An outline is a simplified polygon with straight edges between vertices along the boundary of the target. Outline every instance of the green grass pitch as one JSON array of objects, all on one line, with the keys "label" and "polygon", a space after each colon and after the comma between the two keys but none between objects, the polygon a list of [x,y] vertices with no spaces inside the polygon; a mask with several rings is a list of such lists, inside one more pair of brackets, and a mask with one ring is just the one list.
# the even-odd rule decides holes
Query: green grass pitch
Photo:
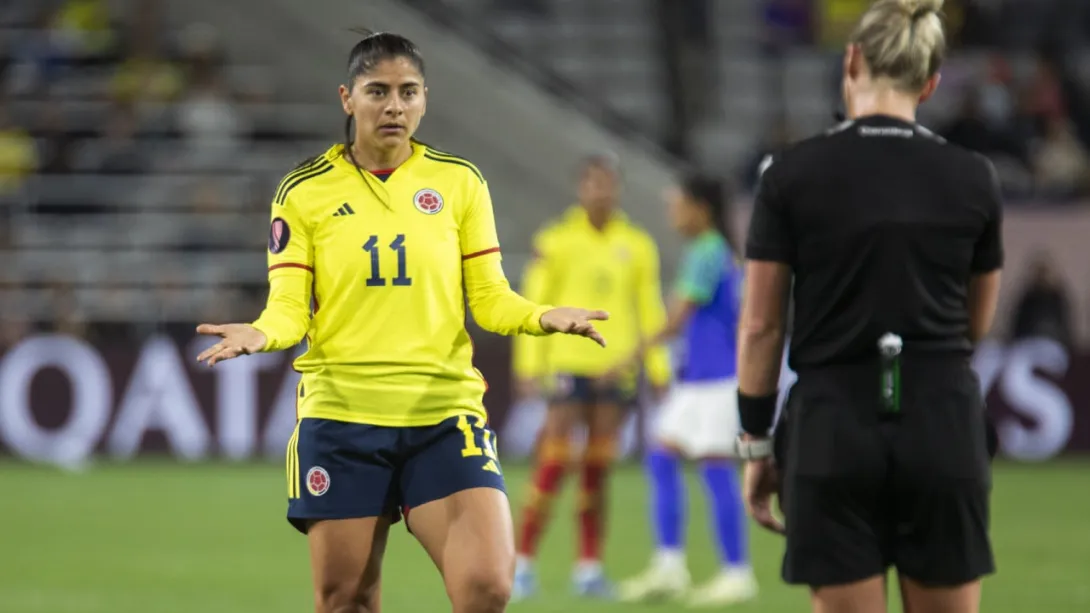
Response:
[{"label": "green grass pitch", "polygon": [[[293,531],[283,518],[285,504],[282,468],[273,465],[181,464],[159,461],[93,467],[89,472],[74,474],[0,461],[0,611],[6,613],[301,613],[313,610],[305,539]],[[1000,572],[986,581],[983,611],[990,613],[1074,613],[1090,611],[1090,462],[1071,460],[1043,465],[997,464],[993,502],[993,531]],[[512,612],[675,611],[679,606],[642,607],[582,602],[569,595],[568,578],[575,546],[570,493],[559,504],[539,562],[543,592],[536,601],[511,605]],[[613,576],[619,579],[642,568],[650,552],[645,483],[638,467],[621,467],[613,478],[606,565]],[[384,610],[391,613],[448,611],[440,579],[421,549],[399,524],[394,530],[384,569]],[[770,613],[808,611],[806,590],[784,587],[777,578],[781,541],[754,528],[751,548],[762,588],[758,601],[731,610]],[[707,534],[701,484],[690,480],[690,533],[693,578],[703,580],[714,570],[714,557]],[[524,496],[528,473],[524,466],[511,465],[506,472],[515,504]]]}]

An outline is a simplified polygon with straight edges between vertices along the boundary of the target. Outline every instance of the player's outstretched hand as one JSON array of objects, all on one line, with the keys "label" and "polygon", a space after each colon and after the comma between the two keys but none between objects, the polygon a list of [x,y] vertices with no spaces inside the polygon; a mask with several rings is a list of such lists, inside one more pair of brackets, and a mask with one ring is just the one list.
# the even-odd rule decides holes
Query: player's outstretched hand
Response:
[{"label": "player's outstretched hand", "polygon": [[750,516],[762,526],[771,531],[780,534],[784,534],[784,525],[773,513],[772,498],[779,490],[779,470],[771,458],[763,459],[746,462],[744,472],[743,496],[746,509]]},{"label": "player's outstretched hand", "polygon": [[201,324],[195,330],[202,335],[213,335],[221,337],[220,341],[200,354],[196,359],[200,362],[206,362],[209,367],[221,361],[261,351],[265,347],[267,340],[264,333],[248,324],[225,324],[221,325]]},{"label": "player's outstretched hand", "polygon": [[606,311],[567,307],[559,307],[546,312],[541,316],[540,323],[545,331],[551,333],[562,333],[583,336],[595,341],[602,347],[606,347],[606,341],[593,325],[592,321],[603,321],[609,319],[609,315]]}]

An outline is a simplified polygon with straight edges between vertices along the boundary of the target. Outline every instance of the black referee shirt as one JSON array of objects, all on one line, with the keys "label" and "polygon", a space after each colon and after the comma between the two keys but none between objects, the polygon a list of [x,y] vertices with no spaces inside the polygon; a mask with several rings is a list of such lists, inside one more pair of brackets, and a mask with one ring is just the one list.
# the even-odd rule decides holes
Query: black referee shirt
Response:
[{"label": "black referee shirt", "polygon": [[792,369],[856,362],[877,357],[877,341],[886,331],[903,337],[906,350],[968,354],[971,350],[967,304],[969,277],[1002,267],[1001,204],[995,168],[984,157],[948,143],[919,125],[884,116],[871,116],[841,124],[824,135],[803,141],[765,160],[746,243],[746,258],[787,263],[794,272],[794,323],[789,358]]}]

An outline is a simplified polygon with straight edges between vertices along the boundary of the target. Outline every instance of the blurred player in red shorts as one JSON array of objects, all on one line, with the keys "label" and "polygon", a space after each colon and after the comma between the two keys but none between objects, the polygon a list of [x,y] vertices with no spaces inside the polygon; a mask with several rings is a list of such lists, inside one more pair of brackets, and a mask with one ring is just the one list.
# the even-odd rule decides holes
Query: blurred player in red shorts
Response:
[{"label": "blurred player in red shorts", "polygon": [[[541,392],[550,404],[540,440],[532,491],[524,509],[518,536],[518,557],[513,598],[529,597],[537,590],[533,561],[554,498],[571,463],[577,459],[581,470],[579,504],[580,551],[572,582],[577,595],[610,599],[614,591],[601,566],[607,472],[615,456],[616,441],[627,409],[635,400],[640,367],[606,377],[608,371],[640,346],[642,340],[656,333],[666,321],[660,286],[658,249],[650,235],[618,210],[620,176],[614,158],[604,155],[588,157],[581,166],[578,188],[579,203],[541,230],[534,239],[535,256],[524,275],[523,292],[531,301],[590,302],[610,312],[612,317],[599,328],[611,341],[604,351],[587,351],[585,345],[556,339],[516,339],[514,371],[525,394]],[[652,385],[662,389],[669,382],[670,368],[666,349],[658,346],[647,353],[643,366]],[[587,426],[587,444],[581,458],[571,458],[571,437],[577,425]]]}]

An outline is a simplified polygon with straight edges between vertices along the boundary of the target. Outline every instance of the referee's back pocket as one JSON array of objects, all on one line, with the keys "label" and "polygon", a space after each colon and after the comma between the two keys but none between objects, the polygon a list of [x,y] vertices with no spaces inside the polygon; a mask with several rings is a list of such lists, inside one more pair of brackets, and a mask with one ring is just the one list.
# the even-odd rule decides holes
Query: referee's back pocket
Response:
[{"label": "referee's back pocket", "polygon": [[822,381],[802,383],[795,386],[788,422],[788,470],[796,474],[816,477],[864,479],[878,471],[884,471],[885,455],[881,436],[877,431],[875,421],[865,413],[872,409],[857,396],[858,391],[851,386],[842,385],[837,381]]},{"label": "referee's back pocket", "polygon": [[913,469],[922,477],[943,477],[955,479],[988,480],[990,458],[989,423],[984,413],[984,404],[976,375],[967,366],[964,371],[936,372],[914,386],[906,382],[905,391],[904,414],[897,446],[898,461],[906,470]]}]

